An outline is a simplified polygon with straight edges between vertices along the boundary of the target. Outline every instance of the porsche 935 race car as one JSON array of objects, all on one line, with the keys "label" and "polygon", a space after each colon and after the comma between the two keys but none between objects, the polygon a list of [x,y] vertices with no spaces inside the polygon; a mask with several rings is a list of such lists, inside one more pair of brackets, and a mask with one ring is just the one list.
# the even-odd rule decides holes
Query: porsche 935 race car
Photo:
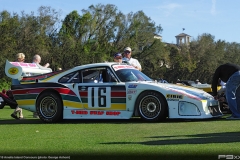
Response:
[{"label": "porsche 935 race car", "polygon": [[22,73],[20,74],[9,73],[13,68],[19,72],[25,72],[25,68],[15,65],[6,60],[5,72],[9,78],[19,79],[19,84],[10,86],[12,93],[16,101],[21,108],[37,113],[42,121],[50,123],[59,121],[62,119],[129,119],[135,116],[140,117],[147,121],[160,121],[167,118],[171,119],[175,118],[182,119],[202,119],[220,117],[223,115],[219,108],[219,103],[211,95],[204,91],[194,88],[190,88],[173,84],[165,83],[160,83],[153,81],[147,76],[130,65],[115,63],[98,63],[79,66],[67,70],[51,72],[33,76],[21,77]]}]

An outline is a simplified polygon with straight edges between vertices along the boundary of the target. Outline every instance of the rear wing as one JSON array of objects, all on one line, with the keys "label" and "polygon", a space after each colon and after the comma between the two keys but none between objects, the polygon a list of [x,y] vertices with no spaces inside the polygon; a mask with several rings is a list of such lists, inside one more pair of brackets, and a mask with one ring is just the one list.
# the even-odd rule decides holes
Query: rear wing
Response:
[{"label": "rear wing", "polygon": [[25,76],[30,76],[42,74],[48,73],[53,71],[52,70],[51,68],[46,68],[34,63],[28,63],[14,62],[10,62],[7,60],[6,59],[5,70],[5,74],[9,77],[13,79],[17,79],[20,80]]}]

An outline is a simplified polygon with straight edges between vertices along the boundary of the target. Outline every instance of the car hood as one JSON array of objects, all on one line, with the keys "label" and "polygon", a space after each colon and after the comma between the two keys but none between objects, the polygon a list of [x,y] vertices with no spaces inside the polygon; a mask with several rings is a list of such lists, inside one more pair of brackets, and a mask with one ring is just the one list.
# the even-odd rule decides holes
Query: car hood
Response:
[{"label": "car hood", "polygon": [[161,88],[165,90],[172,91],[177,93],[180,94],[196,99],[201,100],[214,99],[214,97],[208,93],[200,89],[189,86],[182,86],[174,84],[168,83],[158,83],[154,82],[156,83],[152,83],[150,84]]}]

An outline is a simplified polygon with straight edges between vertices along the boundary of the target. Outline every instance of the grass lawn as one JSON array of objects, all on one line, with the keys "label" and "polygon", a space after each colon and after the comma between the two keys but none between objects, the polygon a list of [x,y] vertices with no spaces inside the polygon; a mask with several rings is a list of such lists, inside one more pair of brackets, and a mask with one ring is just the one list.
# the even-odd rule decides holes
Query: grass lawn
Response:
[{"label": "grass lawn", "polygon": [[32,117],[32,112],[23,110],[25,120],[15,120],[9,116],[14,111],[6,106],[4,109],[0,110],[0,158],[5,155],[4,159],[11,158],[32,158],[41,158],[37,156],[44,156],[43,159],[49,159],[53,158],[62,159],[66,158],[83,160],[84,159],[136,159],[214,159],[218,159],[218,155],[240,155],[240,120],[226,120],[225,117],[217,119],[188,121],[186,120],[167,120],[163,122],[155,123],[147,123],[138,118],[134,118],[129,120],[64,120],[63,122],[55,124],[45,124],[40,120]]}]

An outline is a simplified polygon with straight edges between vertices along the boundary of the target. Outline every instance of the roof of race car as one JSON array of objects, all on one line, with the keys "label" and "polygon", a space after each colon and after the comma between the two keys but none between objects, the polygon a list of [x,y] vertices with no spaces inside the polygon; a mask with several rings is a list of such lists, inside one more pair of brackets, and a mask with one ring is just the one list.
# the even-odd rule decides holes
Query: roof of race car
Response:
[{"label": "roof of race car", "polygon": [[46,82],[54,81],[54,77],[56,78],[63,75],[68,74],[75,71],[87,68],[104,67],[113,67],[113,70],[118,71],[116,70],[123,69],[137,69],[132,66],[128,65],[125,63],[107,62],[103,62],[105,63],[99,63],[87,64],[79,66],[74,67],[66,70],[57,71],[48,73],[41,75],[31,76],[23,77],[20,82],[21,84],[28,83],[32,83],[36,81],[37,78],[39,81]]},{"label": "roof of race car", "polygon": [[106,66],[109,66],[110,67],[115,64],[115,65],[119,64],[117,65],[128,65],[126,63],[122,63],[112,62],[103,62],[101,63],[95,63],[82,65],[71,68],[72,69],[81,69],[86,67],[90,68],[88,67],[92,68],[90,67],[95,67],[104,66],[102,67]]},{"label": "roof of race car", "polygon": [[111,66],[113,64],[118,64],[115,62],[104,62],[100,63],[96,63],[86,64],[74,67],[72,68],[76,68],[80,67],[83,68],[81,67],[85,68],[84,67],[94,66],[92,67],[97,66]]},{"label": "roof of race car", "polygon": [[[22,79],[23,76],[31,76],[44,74],[47,75],[52,75],[52,69],[50,68],[46,68],[36,64],[30,63],[11,62],[10,63],[7,59],[6,61],[5,70],[6,75],[11,78],[16,79]],[[114,70],[128,68],[135,69],[135,68],[125,63],[107,62],[103,62],[101,63],[95,63],[82,65],[78,66],[68,69],[62,71],[62,73],[65,73],[69,71],[73,71],[86,68],[103,67],[110,67],[115,64],[121,66],[121,67],[114,68]],[[49,74],[45,74],[47,73],[49,73]]]}]

